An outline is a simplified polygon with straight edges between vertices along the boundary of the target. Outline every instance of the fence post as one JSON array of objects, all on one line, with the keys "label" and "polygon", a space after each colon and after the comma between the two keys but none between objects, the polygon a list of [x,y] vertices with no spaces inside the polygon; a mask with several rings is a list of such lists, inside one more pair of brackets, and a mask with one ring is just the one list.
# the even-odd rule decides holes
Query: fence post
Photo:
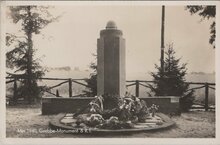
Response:
[{"label": "fence post", "polygon": [[208,103],[209,89],[208,83],[205,83],[205,111],[208,111],[209,108]]},{"label": "fence post", "polygon": [[56,91],[56,97],[60,97],[58,89]]},{"label": "fence post", "polygon": [[136,80],[136,97],[139,97],[139,82],[140,81]]},{"label": "fence post", "polygon": [[69,97],[72,97],[72,79],[69,79]]},{"label": "fence post", "polygon": [[16,80],[18,79],[14,78],[14,86],[13,99],[14,103],[18,102],[17,101],[17,96],[18,98],[17,93],[17,81]]}]

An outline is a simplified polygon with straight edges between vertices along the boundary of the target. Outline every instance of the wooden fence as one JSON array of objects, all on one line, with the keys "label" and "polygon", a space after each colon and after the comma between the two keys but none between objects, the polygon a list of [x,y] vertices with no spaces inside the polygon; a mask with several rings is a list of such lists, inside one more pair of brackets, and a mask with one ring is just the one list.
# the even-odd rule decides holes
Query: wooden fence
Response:
[{"label": "wooden fence", "polygon": [[[46,92],[52,95],[59,97],[58,94],[60,93],[56,93],[56,94],[51,92],[51,90],[56,88],[59,87],[64,84],[68,84],[69,90],[68,88],[69,92],[68,90],[69,94],[69,97],[73,97],[72,88],[72,84],[75,83],[83,86],[88,87],[86,83],[79,82],[81,81],[85,81],[88,79],[80,79],[64,78],[38,78],[38,80],[44,80],[59,81],[64,81],[60,83],[52,86],[47,86],[47,89],[43,90]],[[17,82],[22,80],[23,78],[22,79],[17,77],[6,77],[6,80],[9,80],[5,82],[7,83],[5,84],[14,83],[13,91],[15,93],[13,94],[14,98],[17,98]]]},{"label": "wooden fence", "polygon": [[[81,79],[63,78],[39,78],[39,80],[64,81],[52,86],[47,87],[46,91],[45,89],[44,91],[48,93],[57,97],[60,97],[59,92],[60,91],[56,90],[56,93],[52,93],[51,90],[56,88],[59,87],[64,84],[68,84],[68,91],[69,97],[74,97],[73,94],[73,89],[72,91],[73,83],[75,83],[81,85],[85,87],[88,87],[87,83],[85,81],[88,79]],[[204,88],[205,99],[204,100],[204,104],[199,103],[201,104],[195,103],[196,104],[201,106],[192,107],[192,109],[204,109],[207,111],[210,109],[216,109],[214,108],[209,106],[209,89],[211,89],[215,90],[215,83],[201,82],[186,82],[187,84],[192,85],[199,85],[199,86],[191,88],[188,91],[200,89]],[[154,84],[154,81],[136,80],[128,80],[130,81],[126,81],[126,87],[136,86],[135,87],[135,93],[134,95],[138,97],[140,96],[140,86],[142,86],[146,88],[150,88],[150,84]],[[13,98],[16,99],[18,95],[17,94],[17,82],[21,80],[21,78],[17,77],[6,77],[6,84],[13,83]],[[82,95],[86,95],[84,94],[79,94]],[[78,94],[77,96],[79,96]]]},{"label": "wooden fence", "polygon": [[[194,102],[194,105],[198,105],[200,106],[190,107],[193,109],[205,109],[205,111],[208,111],[210,109],[215,109],[214,107],[210,107],[209,104],[209,89],[215,90],[215,83],[201,82],[186,82],[187,84],[192,85],[200,85],[195,87],[194,87],[187,90],[187,91],[196,90],[204,88],[205,99],[204,100],[204,104],[196,102]],[[127,87],[134,86],[135,86],[135,96],[139,97],[140,86],[142,86],[146,88],[150,88],[150,85],[148,84],[154,84],[154,81],[135,80],[130,80],[132,81],[126,81],[126,82],[131,84],[126,85]]]}]

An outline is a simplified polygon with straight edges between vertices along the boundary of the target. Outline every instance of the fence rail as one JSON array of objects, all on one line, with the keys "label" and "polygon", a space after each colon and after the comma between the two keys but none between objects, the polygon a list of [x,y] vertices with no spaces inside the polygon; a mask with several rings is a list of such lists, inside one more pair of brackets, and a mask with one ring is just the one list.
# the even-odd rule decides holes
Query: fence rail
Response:
[{"label": "fence rail", "polygon": [[[73,87],[73,83],[84,86],[84,87],[88,87],[87,83],[86,82],[87,79],[81,79],[63,78],[37,78],[40,80],[62,81],[64,81],[55,85],[47,87],[47,89],[43,91],[55,96],[60,97],[59,92],[60,91],[56,90],[56,93],[52,93],[51,90],[61,86],[61,85],[68,84],[68,90],[69,97],[74,97],[72,87]],[[215,90],[215,83],[201,82],[186,82],[187,84],[192,85],[201,85],[188,89],[187,91],[202,89],[204,88],[205,99],[204,100],[204,104],[199,103],[201,104],[195,102],[195,105],[200,105],[198,106],[193,106],[192,109],[204,109],[207,111],[210,109],[215,109],[214,107],[210,107],[209,104],[209,89]],[[140,80],[127,80],[126,83],[127,83],[126,86],[128,88],[134,86],[135,86],[135,93],[134,95],[138,97],[140,96],[140,86],[144,87],[145,88],[150,88],[150,84],[154,84],[154,81]],[[18,97],[17,88],[18,84],[16,83],[22,79],[26,79],[25,78],[13,77],[6,77],[6,84],[14,83],[13,86],[13,100],[16,100]],[[76,96],[83,95],[81,94],[80,94]]]}]

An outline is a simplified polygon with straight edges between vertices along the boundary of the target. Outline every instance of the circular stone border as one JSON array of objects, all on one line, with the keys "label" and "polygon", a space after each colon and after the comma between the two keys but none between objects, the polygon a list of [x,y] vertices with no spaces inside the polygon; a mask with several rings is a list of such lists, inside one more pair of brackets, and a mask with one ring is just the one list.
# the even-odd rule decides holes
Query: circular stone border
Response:
[{"label": "circular stone border", "polygon": [[[162,113],[157,113],[157,116],[161,117],[164,122],[162,125],[156,127],[142,128],[123,129],[109,130],[111,129],[97,129],[89,128],[91,132],[89,133],[95,133],[93,134],[102,133],[104,134],[109,133],[130,133],[141,132],[154,131],[158,130],[167,129],[175,125],[175,122],[172,120],[166,115]],[[66,114],[62,113],[57,115],[49,122],[49,126],[51,129],[58,130],[56,129],[67,130],[72,130],[76,129],[76,128],[60,123],[60,121],[65,115]]]}]

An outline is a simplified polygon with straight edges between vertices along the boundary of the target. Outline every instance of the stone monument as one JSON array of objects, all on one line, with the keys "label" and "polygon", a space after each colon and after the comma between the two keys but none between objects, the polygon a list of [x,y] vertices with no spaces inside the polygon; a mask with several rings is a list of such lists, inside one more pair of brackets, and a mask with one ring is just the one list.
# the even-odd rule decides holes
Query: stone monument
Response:
[{"label": "stone monument", "polygon": [[97,95],[109,94],[110,95],[118,95],[122,97],[125,95],[126,88],[125,67],[125,39],[121,36],[123,35],[122,31],[117,29],[115,22],[111,21],[109,21],[106,26],[106,29],[100,31],[100,37],[97,41],[97,91]]}]

